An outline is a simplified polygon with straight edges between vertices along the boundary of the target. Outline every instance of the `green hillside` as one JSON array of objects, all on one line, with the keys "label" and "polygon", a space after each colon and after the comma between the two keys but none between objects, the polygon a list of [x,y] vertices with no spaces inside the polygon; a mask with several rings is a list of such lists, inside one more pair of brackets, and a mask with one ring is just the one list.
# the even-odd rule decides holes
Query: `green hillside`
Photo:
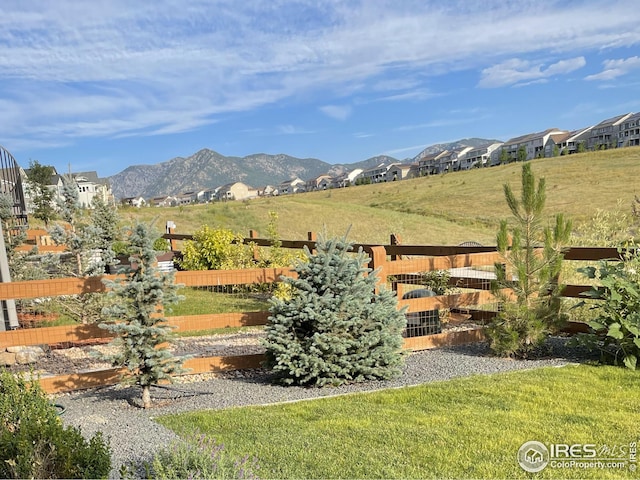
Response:
[{"label": "green hillside", "polygon": [[[177,225],[177,233],[191,233],[203,224],[229,228],[246,236],[249,229],[256,229],[263,237],[271,210],[277,212],[280,237],[286,239],[305,239],[308,231],[320,232],[325,228],[331,234],[343,234],[351,224],[350,240],[369,243],[387,243],[391,233],[399,234],[405,244],[454,244],[474,240],[486,245],[495,244],[495,234],[500,219],[510,217],[503,195],[503,183],[509,183],[519,192],[521,164],[508,165],[395,182],[252,200],[247,202],[234,202],[167,208],[125,209],[120,212],[126,220],[153,221],[159,231],[163,231],[166,220],[173,220]],[[640,195],[640,148],[626,148],[553,158],[532,160],[535,177],[545,177],[547,185],[547,214],[563,213],[574,221],[577,228],[588,222],[598,210],[630,212],[635,195]]]}]

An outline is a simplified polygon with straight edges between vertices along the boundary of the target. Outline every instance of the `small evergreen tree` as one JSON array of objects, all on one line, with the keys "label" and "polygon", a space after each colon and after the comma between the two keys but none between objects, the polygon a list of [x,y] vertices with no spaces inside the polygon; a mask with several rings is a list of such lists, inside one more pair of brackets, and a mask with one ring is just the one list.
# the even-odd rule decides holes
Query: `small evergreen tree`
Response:
[{"label": "small evergreen tree", "polygon": [[291,296],[284,301],[273,297],[265,343],[267,360],[265,365],[273,370],[280,382],[287,384],[310,385],[335,385],[372,379],[388,379],[400,373],[402,364],[402,332],[406,324],[405,312],[397,310],[397,300],[393,292],[383,288],[376,294],[377,275],[366,266],[369,260],[366,254],[361,250],[354,255],[349,254],[352,245],[343,238],[326,241],[322,238],[316,243],[317,254],[306,249],[307,261],[298,263],[295,269],[299,278],[284,277],[284,282],[291,286]]},{"label": "small evergreen tree", "polygon": [[34,207],[33,212],[34,217],[44,222],[45,226],[48,226],[49,222],[56,217],[53,202],[55,192],[49,188],[54,171],[54,167],[42,165],[36,160],[31,160],[29,167],[29,173],[27,181],[28,192]]},{"label": "small evergreen tree", "polygon": [[[497,263],[495,269],[497,279],[492,286],[493,293],[502,302],[503,308],[489,326],[488,331],[492,348],[496,353],[507,356],[525,356],[543,342],[545,338],[562,324],[565,318],[561,311],[560,285],[558,281],[563,259],[562,246],[568,242],[571,230],[571,221],[565,221],[562,215],[556,215],[554,228],[542,227],[543,211],[546,199],[544,178],[537,185],[529,163],[522,167],[522,192],[520,201],[516,198],[508,184],[503,185],[507,203],[518,224],[509,231],[506,220],[501,222],[497,237],[498,251],[504,256],[504,263]],[[513,297],[503,293],[502,288],[512,292]],[[513,271],[515,278],[510,278],[506,270]],[[509,247],[509,236],[513,241]]]},{"label": "small evergreen tree", "polygon": [[176,293],[177,287],[174,283],[173,274],[160,272],[155,264],[156,256],[152,246],[154,238],[146,226],[138,223],[132,230],[129,237],[129,250],[132,266],[123,266],[120,271],[124,278],[104,282],[111,290],[108,294],[117,300],[113,305],[104,309],[103,314],[112,319],[112,323],[103,323],[98,325],[116,335],[115,344],[120,346],[120,351],[113,355],[103,356],[115,366],[124,367],[128,370],[123,379],[142,386],[142,404],[144,408],[151,407],[150,386],[164,379],[171,381],[173,375],[183,372],[182,363],[185,358],[176,358],[163,344],[169,341],[171,329],[162,315],[164,306],[177,302],[179,298]]},{"label": "small evergreen tree", "polygon": [[528,156],[526,148],[524,146],[520,146],[517,151],[517,159],[519,162],[523,162],[527,160],[527,156]]},{"label": "small evergreen tree", "polygon": [[500,152],[499,160],[502,165],[509,163],[510,159],[509,155],[506,149],[504,148],[502,148]]}]

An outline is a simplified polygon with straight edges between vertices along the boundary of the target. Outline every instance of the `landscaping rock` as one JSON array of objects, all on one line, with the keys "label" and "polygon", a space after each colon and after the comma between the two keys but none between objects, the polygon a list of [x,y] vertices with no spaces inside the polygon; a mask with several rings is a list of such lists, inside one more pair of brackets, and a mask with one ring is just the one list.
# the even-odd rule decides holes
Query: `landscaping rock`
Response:
[{"label": "landscaping rock", "polygon": [[15,353],[5,352],[0,352],[0,366],[12,366],[16,364],[16,355]]},{"label": "landscaping rock", "polygon": [[23,365],[36,363],[40,357],[44,355],[43,350],[39,347],[26,347],[21,350],[15,353],[16,363]]},{"label": "landscaping rock", "polygon": [[43,351],[42,347],[36,346],[11,346],[6,348],[6,350],[11,353],[17,353],[26,351],[28,352],[32,352],[35,354],[40,355],[44,354],[44,349]]}]

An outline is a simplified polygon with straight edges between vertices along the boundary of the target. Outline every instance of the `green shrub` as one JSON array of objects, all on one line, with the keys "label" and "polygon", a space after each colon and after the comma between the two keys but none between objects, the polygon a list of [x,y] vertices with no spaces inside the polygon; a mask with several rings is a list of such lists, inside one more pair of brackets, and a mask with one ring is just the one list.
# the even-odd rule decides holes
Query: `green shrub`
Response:
[{"label": "green shrub", "polygon": [[237,459],[228,454],[223,445],[218,445],[214,439],[210,439],[203,435],[193,435],[184,442],[175,443],[170,447],[160,451],[155,455],[148,472],[151,478],[165,480],[180,478],[187,479],[258,479],[255,471],[259,468],[256,459],[243,458]]},{"label": "green shrub", "polygon": [[578,270],[589,278],[599,280],[601,287],[594,286],[586,295],[591,298],[601,300],[591,308],[596,314],[594,319],[588,322],[592,332],[580,334],[575,338],[575,343],[586,346],[593,350],[600,350],[602,361],[618,365],[622,363],[630,369],[636,370],[640,356],[640,251],[627,250],[623,255],[623,261],[602,260],[597,269],[589,265]]},{"label": "green shrub", "polygon": [[243,244],[243,237],[239,234],[235,234],[230,230],[222,228],[213,228],[205,225],[193,234],[193,239],[185,241],[182,252],[183,257],[179,265],[186,270],[205,270],[254,268],[251,247]]},{"label": "green shrub", "polygon": [[272,298],[271,315],[266,330],[266,366],[271,368],[280,382],[287,384],[312,385],[335,385],[372,379],[387,379],[399,374],[402,363],[402,332],[406,323],[404,312],[397,309],[397,300],[394,293],[384,288],[376,293],[377,276],[366,267],[369,259],[362,251],[350,256],[351,244],[344,239],[321,240],[316,243],[317,253],[312,254],[307,250],[308,261],[300,263],[294,268],[298,275],[296,279],[288,277],[283,281],[291,287],[291,297],[285,300]]},{"label": "green shrub", "polygon": [[87,442],[77,428],[63,426],[55,410],[36,381],[29,382],[22,376],[15,376],[4,370],[0,374],[0,478],[107,478],[111,467],[110,448],[99,432]]}]

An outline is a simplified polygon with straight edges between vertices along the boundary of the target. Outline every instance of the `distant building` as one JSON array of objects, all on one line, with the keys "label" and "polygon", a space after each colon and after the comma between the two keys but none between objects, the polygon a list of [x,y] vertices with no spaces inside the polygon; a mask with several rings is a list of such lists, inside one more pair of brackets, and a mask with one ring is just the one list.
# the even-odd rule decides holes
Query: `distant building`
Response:
[{"label": "distant building", "polygon": [[591,132],[587,140],[587,149],[592,150],[605,149],[617,147],[619,142],[619,135],[620,127],[634,114],[628,113],[607,119],[592,127]]},{"label": "distant building", "polygon": [[636,113],[624,119],[624,121],[619,124],[619,128],[617,144],[618,147],[636,146],[640,146],[640,113]]},{"label": "distant building", "polygon": [[297,177],[281,183],[276,187],[277,195],[284,195],[305,192],[305,182]]},{"label": "distant building", "polygon": [[130,206],[134,207],[139,208],[146,206],[147,204],[144,198],[140,196],[141,197],[129,197],[121,199],[121,204],[124,206]]},{"label": "distant building", "polygon": [[257,190],[241,182],[236,182],[224,185],[219,188],[216,193],[216,199],[220,201],[233,200],[244,200],[258,197]]}]

